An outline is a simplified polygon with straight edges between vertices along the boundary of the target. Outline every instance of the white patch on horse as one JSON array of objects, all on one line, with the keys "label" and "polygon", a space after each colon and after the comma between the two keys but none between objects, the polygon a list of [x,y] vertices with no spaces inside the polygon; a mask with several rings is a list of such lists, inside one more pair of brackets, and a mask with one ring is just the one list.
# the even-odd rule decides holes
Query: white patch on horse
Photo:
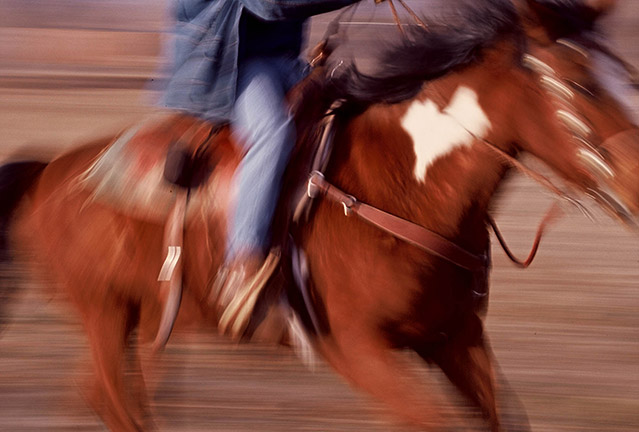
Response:
[{"label": "white patch on horse", "polygon": [[412,138],[416,157],[414,173],[418,180],[424,181],[427,168],[439,157],[446,154],[461,146],[471,146],[475,136],[484,137],[491,127],[491,123],[479,104],[477,94],[470,88],[462,86],[456,90],[448,105],[442,112],[432,100],[415,101],[409,108],[402,120],[402,125]]}]

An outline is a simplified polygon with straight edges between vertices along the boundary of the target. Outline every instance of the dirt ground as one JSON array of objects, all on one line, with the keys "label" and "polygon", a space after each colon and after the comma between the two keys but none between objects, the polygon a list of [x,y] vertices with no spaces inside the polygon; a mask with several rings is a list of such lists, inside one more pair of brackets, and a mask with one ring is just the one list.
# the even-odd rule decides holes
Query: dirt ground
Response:
[{"label": "dirt ground", "polygon": [[[501,371],[525,406],[533,431],[639,431],[639,237],[600,213],[593,222],[573,210],[547,233],[536,261],[528,271],[514,268],[497,246],[493,246],[494,265],[487,328]],[[56,154],[94,137],[116,131],[149,115],[156,92],[146,83],[157,74],[165,24],[163,12],[155,7],[151,15],[140,12],[143,2],[121,1],[119,13],[100,14],[101,10],[114,12],[110,2],[86,2],[91,11],[70,9],[87,18],[83,27],[58,10],[37,11],[16,0],[3,0],[4,19],[0,19],[0,129],[4,143],[0,149],[1,158],[26,148],[39,148],[43,155]],[[153,408],[158,430],[182,432],[209,431],[335,431],[403,431],[376,403],[354,391],[323,363],[312,373],[291,352],[269,346],[233,345],[213,334],[202,332],[178,332],[171,340],[163,356],[163,365],[153,382],[156,387]],[[10,324],[0,336],[0,430],[10,432],[53,431],[101,432],[105,427],[86,405],[80,389],[90,374],[86,341],[75,313],[60,295],[53,295],[23,273]],[[526,254],[537,225],[552,197],[525,178],[515,175],[506,185],[495,207],[494,214],[515,252]],[[629,0],[620,2],[620,8],[607,22],[619,52],[639,66],[638,7]],[[51,51],[79,38],[96,44],[95,56],[87,58],[92,46],[83,46],[75,58],[71,48],[54,55]],[[10,44],[26,47],[39,44],[43,36],[51,46],[36,55],[6,48]],[[130,50],[110,48],[125,32],[128,40],[138,41]],[[322,16],[313,22],[314,39],[327,22]],[[446,392],[452,404],[459,402],[444,383],[433,390]],[[60,4],[69,6],[75,2],[59,0]],[[133,22],[144,23],[134,30]]]}]

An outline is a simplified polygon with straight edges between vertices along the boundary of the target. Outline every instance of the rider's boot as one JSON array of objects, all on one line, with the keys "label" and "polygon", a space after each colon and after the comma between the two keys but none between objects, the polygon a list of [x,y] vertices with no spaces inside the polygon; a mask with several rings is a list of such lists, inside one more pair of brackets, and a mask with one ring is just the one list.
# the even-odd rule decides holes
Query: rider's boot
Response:
[{"label": "rider's boot", "polygon": [[[217,302],[220,313],[218,328],[220,333],[228,335],[235,340],[240,340],[245,336],[254,311],[259,300],[265,302],[265,298],[261,294],[276,269],[279,262],[279,253],[272,252],[265,258],[259,253],[243,254],[221,269],[214,286],[217,293]],[[261,309],[268,310],[268,305],[262,303]]]}]

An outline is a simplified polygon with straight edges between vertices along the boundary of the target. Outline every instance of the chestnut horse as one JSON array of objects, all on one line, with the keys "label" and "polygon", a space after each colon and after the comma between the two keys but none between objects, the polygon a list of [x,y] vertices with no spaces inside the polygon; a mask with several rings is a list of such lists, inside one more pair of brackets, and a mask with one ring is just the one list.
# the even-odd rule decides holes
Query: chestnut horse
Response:
[{"label": "chestnut horse", "polygon": [[[315,348],[346,380],[385,403],[399,417],[427,430],[448,428],[455,420],[443,414],[437,396],[419,383],[401,350],[409,350],[438,367],[482,413],[491,431],[502,431],[493,360],[482,326],[487,300],[488,235],[487,214],[493,196],[518,155],[528,153],[544,162],[577,191],[583,191],[629,223],[639,214],[639,132],[616,94],[605,87],[596,59],[618,65],[620,61],[588,35],[597,14],[586,14],[569,2],[512,3],[504,1],[482,2],[454,27],[414,29],[410,42],[389,50],[383,75],[365,75],[340,63],[317,70],[301,88],[301,94],[315,93],[315,101],[298,105],[300,118],[317,121],[335,97],[347,100],[334,123],[334,150],[323,180],[315,175],[318,196],[309,221],[290,230],[309,267],[308,292],[318,326],[309,334]],[[134,329],[145,342],[156,334],[167,297],[156,282],[163,262],[163,223],[137,218],[93,198],[92,190],[78,187],[78,179],[113,140],[109,139],[84,146],[47,164],[15,163],[1,171],[3,225],[10,230],[14,244],[28,244],[61,282],[80,313],[91,345],[96,383],[90,400],[112,431],[145,430],[144,382],[127,383],[121,366]],[[177,325],[190,320],[216,325],[219,313],[211,286],[224,252],[225,209],[232,200],[229,181],[240,157],[226,128],[215,134],[209,157],[215,168],[203,186],[191,192],[183,238],[183,298]],[[131,139],[166,147],[201,123],[197,119],[176,115],[156,124],[142,126]],[[317,127],[303,128],[293,166],[299,167],[312,150]],[[389,215],[397,229],[366,220],[368,214]],[[420,238],[436,237],[444,247],[438,249]],[[9,219],[10,211],[21,202],[20,210]],[[291,179],[300,174],[292,168]]]}]

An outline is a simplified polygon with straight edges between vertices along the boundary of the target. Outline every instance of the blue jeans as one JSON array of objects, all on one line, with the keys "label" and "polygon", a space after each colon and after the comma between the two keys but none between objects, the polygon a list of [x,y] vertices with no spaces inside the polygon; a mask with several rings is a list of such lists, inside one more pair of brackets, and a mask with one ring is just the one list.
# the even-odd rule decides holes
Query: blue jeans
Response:
[{"label": "blue jeans", "polygon": [[303,77],[303,67],[299,59],[287,57],[261,57],[244,61],[239,67],[237,97],[231,122],[235,138],[244,145],[246,153],[235,175],[234,186],[237,193],[236,207],[230,220],[226,257],[227,262],[242,254],[251,253],[266,253],[270,245],[270,231],[272,220],[279,197],[283,175],[296,139],[295,125],[285,98],[287,91]]}]

